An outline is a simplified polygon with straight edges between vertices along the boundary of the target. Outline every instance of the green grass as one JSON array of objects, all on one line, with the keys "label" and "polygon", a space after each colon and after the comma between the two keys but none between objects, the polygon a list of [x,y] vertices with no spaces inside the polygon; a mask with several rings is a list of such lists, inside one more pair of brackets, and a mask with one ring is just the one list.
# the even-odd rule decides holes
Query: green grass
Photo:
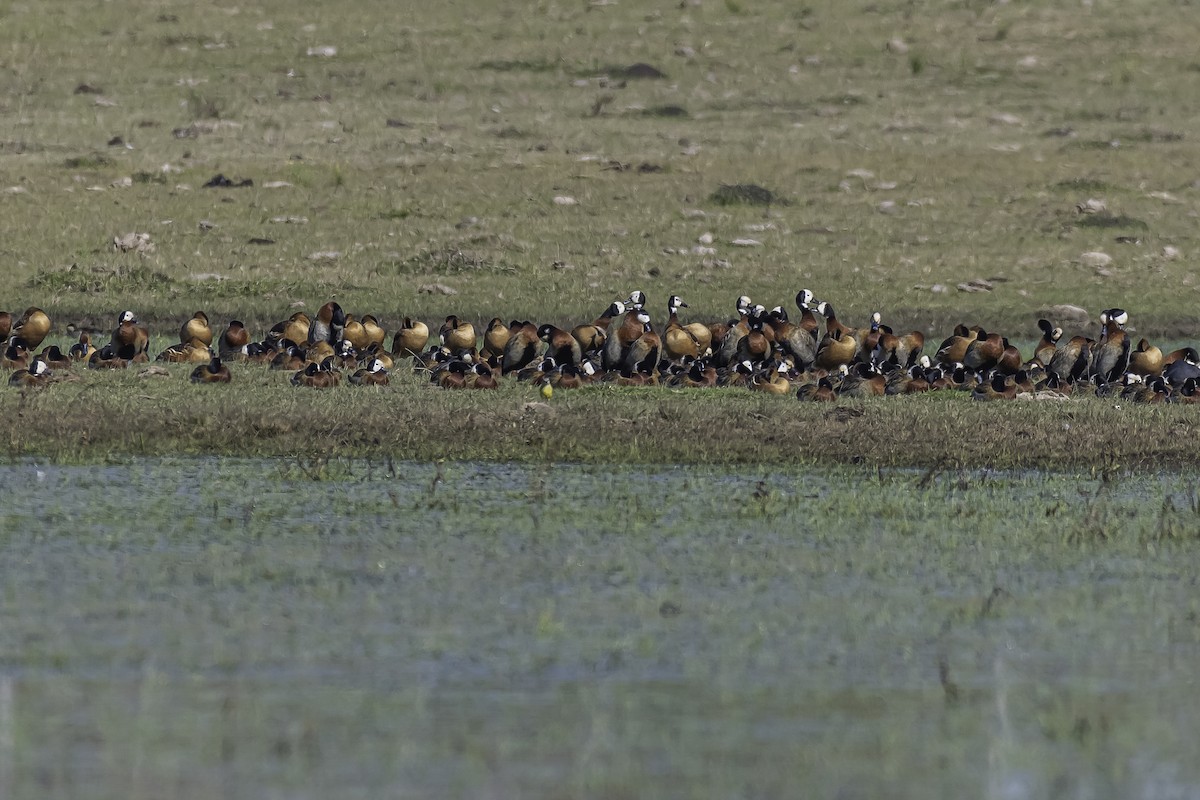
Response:
[{"label": "green grass", "polygon": [[[961,320],[1027,340],[1050,306],[1126,307],[1140,335],[1196,341],[1195,206],[1200,158],[1189,101],[1196,92],[1195,23],[1168,5],[1145,2],[1123,22],[1062,3],[889,6],[866,2],[681,4],[648,9],[630,3],[502,6],[457,1],[396,10],[380,0],[342,5],[268,2],[242,8],[203,2],[176,8],[129,0],[85,7],[61,1],[3,11],[8,44],[0,56],[0,206],[6,233],[0,245],[0,309],[47,308],[64,340],[68,325],[106,329],[128,307],[164,336],[200,307],[215,320],[242,319],[258,334],[303,301],[311,310],[332,297],[354,314],[374,313],[393,329],[400,317],[583,321],[635,288],[648,292],[657,321],[669,294],[682,294],[696,319],[726,318],[737,295],[786,306],[803,286],[834,302],[844,320],[861,321],[878,308],[895,328],[919,328],[937,341]],[[113,236],[147,231],[157,247],[151,256],[113,252]],[[725,202],[721,187],[757,185],[782,202]],[[1113,255],[1114,265],[1100,272],[1080,265],[1079,255],[1097,249]],[[1092,196],[1106,201],[1111,217],[1081,217],[1074,207]],[[236,189],[201,189],[217,172],[255,185]],[[623,404],[623,418],[653,410],[659,394]],[[952,288],[975,278],[993,279],[994,290],[971,295]],[[688,252],[705,232],[714,235],[715,257]],[[640,62],[667,77],[638,80]],[[748,235],[762,247],[731,247],[728,242]],[[454,290],[452,296],[421,291],[436,283]],[[609,169],[611,161],[661,170]],[[1114,241],[1133,231],[1137,244]]]},{"label": "green grass", "polygon": [[189,385],[190,365],[170,365],[168,376],[143,376],[136,365],[124,371],[79,370],[75,378],[34,391],[3,388],[11,412],[0,421],[0,451],[12,459],[38,455],[63,463],[101,460],[122,454],[158,455],[222,453],[251,456],[355,457],[521,461],[790,465],[849,464],[883,467],[1095,468],[1119,472],[1188,467],[1196,462],[1189,435],[1195,412],[1188,406],[1152,407],[1094,398],[1065,402],[977,403],[962,391],[838,403],[836,407],[798,402],[793,395],[769,396],[739,388],[706,389],[628,388],[605,384],[558,392],[545,404],[534,386],[510,379],[496,392],[444,391],[408,370],[396,369],[390,387],[356,387],[345,384],[326,391],[290,386],[291,373],[235,363],[231,385]]}]

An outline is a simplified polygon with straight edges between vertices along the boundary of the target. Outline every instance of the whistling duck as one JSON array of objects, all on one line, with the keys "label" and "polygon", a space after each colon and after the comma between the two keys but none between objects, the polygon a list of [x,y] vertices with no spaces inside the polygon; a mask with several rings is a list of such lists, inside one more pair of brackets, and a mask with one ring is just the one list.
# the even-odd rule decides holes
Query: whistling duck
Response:
[{"label": "whistling duck", "polygon": [[584,377],[580,370],[571,364],[564,364],[545,376],[551,387],[565,389],[573,389],[582,387],[585,382]]},{"label": "whistling duck", "polygon": [[697,348],[700,356],[705,357],[711,354],[713,341],[714,341],[710,325],[700,322],[690,322],[682,325],[683,329],[690,334],[697,344]]},{"label": "whistling duck", "polygon": [[1154,377],[1137,391],[1133,397],[1133,402],[1141,404],[1161,404],[1168,401],[1170,392],[1166,382],[1161,376]]},{"label": "whistling duck", "polygon": [[126,368],[129,362],[118,354],[117,349],[110,343],[93,352],[88,361],[88,367],[95,369],[122,369]]},{"label": "whistling duck", "polygon": [[765,321],[762,316],[762,307],[757,305],[747,318],[747,333],[737,342],[736,357],[739,362],[748,360],[755,364],[764,360],[772,353],[772,343],[766,334]]},{"label": "whistling duck", "polygon": [[499,388],[499,383],[494,372],[486,362],[475,363],[472,373],[469,377],[469,387],[474,389],[489,390]]},{"label": "whistling duck", "polygon": [[1045,319],[1039,319],[1037,324],[1043,335],[1036,345],[1033,359],[1043,366],[1048,366],[1057,349],[1057,344],[1063,334],[1063,329],[1053,326],[1051,322]]},{"label": "whistling duck", "polygon": [[454,359],[446,364],[436,376],[436,381],[442,389],[461,389],[468,388],[468,376],[474,375],[472,364],[464,360]]},{"label": "whistling duck", "polygon": [[390,383],[389,374],[382,360],[374,357],[365,367],[354,372],[349,378],[350,383],[357,385],[371,385],[384,386]]},{"label": "whistling duck", "polygon": [[1090,362],[1092,340],[1082,336],[1075,336],[1064,343],[1060,340],[1059,344],[1047,367],[1048,372],[1056,374],[1061,382],[1071,383],[1086,376]]},{"label": "whistling duck", "polygon": [[626,310],[624,303],[618,301],[610,304],[602,314],[592,322],[575,326],[572,331],[572,335],[579,341],[582,350],[585,354],[603,351],[608,334],[613,318],[624,314]]},{"label": "whistling duck", "polygon": [[276,323],[268,332],[263,343],[270,349],[281,350],[289,346],[284,342],[289,342],[296,345],[307,344],[308,334],[311,324],[310,318],[303,311],[297,311],[286,320]]},{"label": "whistling duck", "polygon": [[333,363],[331,359],[327,359],[319,364],[315,362],[309,362],[304,369],[300,370],[294,374],[291,380],[293,385],[322,389],[331,388],[339,384],[341,379],[341,374],[333,368]]},{"label": "whistling duck", "polygon": [[118,320],[118,326],[114,329],[111,340],[111,344],[119,358],[129,361],[143,362],[148,360],[147,352],[149,339],[148,329],[139,324],[133,312],[128,310],[121,313]]},{"label": "whistling duck", "polygon": [[929,367],[929,361],[927,357],[923,357],[922,362],[906,369],[897,369],[888,376],[886,385],[885,394],[890,395],[920,393],[931,390],[931,384],[927,376],[927,371]]},{"label": "whistling duck", "polygon": [[207,348],[212,344],[213,334],[207,315],[202,311],[198,311],[180,327],[180,343],[185,344],[191,343],[195,347]]},{"label": "whistling duck", "polygon": [[211,349],[207,346],[199,344],[192,341],[172,345],[158,354],[155,360],[171,363],[208,363],[212,357]]},{"label": "whistling duck", "polygon": [[223,359],[236,358],[249,355],[249,333],[242,322],[238,320],[231,320],[219,340],[218,355]]},{"label": "whistling duck", "polygon": [[231,383],[231,374],[229,368],[222,363],[219,356],[213,356],[207,364],[196,367],[190,375],[190,381],[194,383]]},{"label": "whistling duck", "polygon": [[629,345],[622,361],[622,367],[645,373],[651,373],[657,365],[662,346],[661,338],[652,328],[648,314],[641,312],[638,318],[643,327],[642,334]]},{"label": "whistling duck", "polygon": [[837,394],[834,388],[831,380],[827,377],[821,377],[816,383],[812,383],[801,386],[797,392],[797,398],[802,401],[823,402],[836,402],[837,398]]},{"label": "whistling duck", "polygon": [[45,311],[36,307],[29,307],[17,321],[11,324],[9,344],[19,344],[25,349],[31,351],[37,348],[43,342],[51,327],[51,322]]},{"label": "whistling duck", "polygon": [[360,349],[369,349],[371,345],[375,345],[382,349],[385,345],[386,335],[386,331],[379,322],[378,318],[371,314],[363,315],[361,322],[365,333],[367,343],[365,347]]},{"label": "whistling duck", "polygon": [[329,301],[320,307],[315,317],[311,321],[303,341],[310,347],[322,344],[327,344],[336,350],[343,339],[346,321],[346,315],[341,306],[335,301]]},{"label": "whistling duck", "polygon": [[968,344],[961,362],[967,369],[977,373],[987,372],[997,365],[1007,345],[1007,341],[999,333],[989,333],[980,329],[973,340]]},{"label": "whistling duck", "polygon": [[506,345],[511,335],[509,326],[499,317],[495,317],[489,323],[483,335],[483,344],[480,353],[485,360],[496,356],[502,356]]},{"label": "whistling duck", "polygon": [[790,322],[787,313],[780,307],[776,307],[768,314],[767,323],[774,331],[774,340],[783,351],[794,358],[799,369],[808,369],[815,363],[818,340],[815,331]]},{"label": "whistling duck", "polygon": [[445,320],[439,331],[439,340],[455,354],[466,352],[474,352],[478,344],[474,327],[470,322],[459,319],[456,315],[449,315]]},{"label": "whistling duck", "polygon": [[356,352],[364,350],[370,344],[365,326],[351,314],[346,314],[343,330],[342,341],[350,343]]},{"label": "whistling duck", "polygon": [[423,322],[404,317],[400,328],[393,337],[392,354],[394,358],[418,358],[425,351],[430,335],[428,326]]},{"label": "whistling duck", "polygon": [[35,359],[29,364],[28,368],[17,370],[10,377],[8,385],[22,387],[41,387],[47,385],[51,379],[51,373],[46,363],[40,359]]},{"label": "whistling duck", "polygon": [[1174,360],[1163,369],[1163,377],[1173,386],[1180,386],[1190,378],[1200,379],[1200,356],[1193,347],[1184,348],[1182,356]]},{"label": "whistling duck", "polygon": [[37,358],[45,362],[50,369],[69,369],[72,365],[72,360],[65,354],[61,350],[58,345],[48,345]]},{"label": "whistling duck", "polygon": [[801,315],[796,325],[811,334],[815,340],[820,338],[820,322],[813,310],[815,298],[812,292],[806,288],[796,294],[795,302]]},{"label": "whistling duck", "polygon": [[[619,368],[624,362],[632,344],[644,334],[646,325],[649,321],[649,316],[643,312],[639,307],[632,307],[623,315],[621,323],[611,333],[607,338],[602,353],[602,364],[605,370],[611,370]],[[644,305],[644,294],[641,299]]]},{"label": "whistling duck", "polygon": [[[680,360],[686,357],[697,358],[703,354],[708,345],[703,347],[691,330],[683,326],[678,319],[678,308],[685,308],[689,305],[676,295],[672,295],[668,302],[668,320],[661,335],[664,355],[671,360]],[[711,335],[706,326],[697,326],[704,329],[704,335],[710,339]]]},{"label": "whistling duck", "polygon": [[693,362],[686,373],[680,378],[680,385],[690,388],[709,388],[717,386],[717,369],[704,359],[700,359]]},{"label": "whistling duck", "polygon": [[884,375],[873,372],[868,365],[859,363],[844,373],[838,391],[839,396],[856,398],[883,396],[886,392],[887,381]]},{"label": "whistling duck", "polygon": [[540,326],[537,330],[538,339],[546,343],[545,353],[554,359],[556,363],[578,365],[582,362],[583,358],[582,350],[579,341],[569,332],[548,323]]},{"label": "whistling duck", "polygon": [[1153,345],[1146,338],[1141,338],[1136,349],[1130,353],[1128,371],[1147,377],[1156,376],[1162,374],[1164,363],[1164,357],[1161,349]]},{"label": "whistling duck", "polygon": [[943,366],[949,368],[963,361],[968,347],[978,336],[981,330],[978,326],[970,328],[960,323],[955,328],[952,335],[943,341],[935,355],[934,361]]},{"label": "whistling duck", "polygon": [[755,307],[748,296],[742,295],[737,299],[736,306],[739,317],[733,324],[726,326],[720,332],[716,326],[711,327],[712,341],[720,343],[713,355],[714,365],[720,368],[736,363],[738,345],[740,341],[749,331],[748,317]]},{"label": "whistling duck", "polygon": [[858,331],[855,329],[845,325],[838,320],[833,305],[826,301],[822,301],[817,304],[816,309],[818,313],[824,316],[826,325],[826,333],[836,338],[843,334],[845,334],[857,339]]},{"label": "whistling duck", "polygon": [[[269,365],[277,355],[278,351],[273,349],[267,344],[256,342],[251,342],[244,346],[244,351],[242,357],[249,363]],[[236,357],[236,353],[227,357],[230,358]],[[222,356],[223,360],[228,356]]]},{"label": "whistling duck", "polygon": [[379,360],[382,364],[384,369],[391,370],[394,366],[394,360],[391,354],[383,348],[381,344],[372,342],[364,352],[360,354],[360,358],[369,368],[371,360]]},{"label": "whistling duck", "polygon": [[843,330],[836,330],[832,333],[827,331],[818,345],[814,363],[816,367],[829,371],[835,370],[854,361],[858,348],[858,344],[854,337]]},{"label": "whistling duck", "polygon": [[360,353],[349,339],[343,339],[341,346],[336,354],[335,362],[340,368],[353,371],[358,368]]},{"label": "whistling duck", "polygon": [[289,345],[277,353],[271,361],[271,369],[294,371],[304,369],[306,365],[306,360],[303,351],[296,345]]},{"label": "whistling duck", "polygon": [[13,322],[11,313],[6,311],[0,311],[0,342],[6,342],[11,333]]},{"label": "whistling duck", "polygon": [[1123,309],[1113,308],[1101,313],[1102,330],[1100,340],[1093,345],[1092,364],[1091,374],[1100,376],[1109,381],[1117,380],[1126,370],[1130,361],[1131,341],[1123,328],[1128,320],[1128,315]]},{"label": "whistling duck", "polygon": [[910,367],[916,364],[924,357],[922,354],[925,341],[925,336],[921,331],[913,330],[904,335],[887,334],[880,340],[887,359],[901,367]]},{"label": "whistling duck", "polygon": [[786,375],[788,370],[787,365],[782,363],[770,370],[760,378],[757,374],[752,376],[749,387],[752,391],[760,391],[771,394],[781,395],[790,393],[792,386]]},{"label": "whistling duck", "polygon": [[1197,378],[1187,378],[1172,396],[1173,401],[1182,404],[1191,404],[1200,403],[1200,393],[1197,392],[1198,384]]},{"label": "whistling duck", "polygon": [[857,359],[864,361],[868,361],[878,345],[880,338],[885,335],[893,335],[893,329],[883,324],[881,312],[876,311],[872,313],[869,327],[856,329],[855,337],[859,345]]},{"label": "whistling duck", "polygon": [[80,333],[77,343],[71,346],[68,353],[74,361],[88,361],[96,349],[92,342],[90,333],[84,331]]},{"label": "whistling duck", "polygon": [[1009,377],[996,372],[989,378],[981,376],[981,381],[973,390],[971,395],[974,400],[986,401],[995,400],[1010,400],[1015,398],[1017,394],[1017,387],[1015,383],[1010,382]]},{"label": "whistling duck", "polygon": [[1188,346],[1173,351],[1163,356],[1163,365],[1165,367],[1182,360],[1200,364],[1200,355],[1194,347]]},{"label": "whistling duck", "polygon": [[508,327],[509,335],[503,351],[502,366],[502,374],[505,375],[525,369],[537,359],[541,348],[538,333],[538,328],[531,322],[513,320]]}]

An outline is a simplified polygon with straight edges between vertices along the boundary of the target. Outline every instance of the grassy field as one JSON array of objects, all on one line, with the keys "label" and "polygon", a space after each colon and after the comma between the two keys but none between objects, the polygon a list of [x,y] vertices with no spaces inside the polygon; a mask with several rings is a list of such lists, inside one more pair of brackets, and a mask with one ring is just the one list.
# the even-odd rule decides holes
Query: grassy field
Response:
[{"label": "grassy field", "polygon": [[397,370],[389,387],[340,387],[325,391],[290,386],[291,373],[235,363],[231,385],[189,385],[190,365],[171,365],[169,375],[143,375],[137,367],[118,372],[80,370],[79,378],[34,391],[5,388],[11,412],[0,420],[0,445],[10,458],[38,456],[65,463],[96,461],[125,454],[166,456],[215,452],[260,457],[415,459],[467,459],[609,463],[711,463],[760,465],[768,468],[820,464],[857,464],[873,467],[1087,468],[1098,473],[1180,468],[1195,464],[1194,410],[1187,406],[1135,406],[1117,398],[1054,402],[977,403],[962,391],[838,403],[836,407],[732,388],[675,390],[657,387],[627,388],[605,385],[556,392],[547,404],[530,384],[512,381],[496,392],[446,391],[431,385],[424,376]]},{"label": "grassy field", "polygon": [[[676,3],[392,4],[176,4],[148,2],[12,4],[1,14],[7,40],[0,54],[0,286],[0,309],[42,306],[54,319],[53,341],[69,343],[69,326],[110,330],[118,312],[130,307],[163,338],[200,307],[218,324],[236,316],[257,334],[301,305],[311,312],[330,298],[393,329],[403,316],[583,321],[637,287],[647,292],[657,321],[671,292],[685,296],[692,319],[727,318],[738,294],[785,307],[803,286],[834,302],[843,320],[862,323],[875,308],[896,328],[918,327],[939,340],[956,321],[976,322],[1027,342],[1037,337],[1036,320],[1062,302],[1086,308],[1092,324],[1062,321],[1069,334],[1092,330],[1100,309],[1122,305],[1140,334],[1194,343],[1199,321],[1194,263],[1200,164],[1192,99],[1200,88],[1199,21],[1172,3],[1033,3],[691,2]],[[179,402],[214,429],[295,400],[268,389],[239,393],[214,410],[196,393]],[[631,392],[579,401],[634,419],[677,401]],[[467,402],[481,419],[486,401],[406,394],[397,404],[438,416]],[[85,402],[151,411],[128,383],[88,394]],[[776,197],[769,205],[719,202],[722,185],[759,184]],[[1062,427],[1056,411],[1008,411],[1028,429]],[[1149,415],[1146,439],[1167,443],[1180,415]],[[154,252],[117,252],[112,239],[133,232],[148,233]],[[216,435],[191,449],[242,452]],[[203,188],[218,173],[250,187]],[[757,404],[743,398],[716,401],[721,413]],[[985,411],[963,411],[969,430],[986,421]],[[685,440],[693,431],[658,426],[666,439]],[[1128,416],[1086,411],[1119,428]],[[63,450],[52,441],[31,439],[34,451]],[[888,410],[896,427],[918,412]],[[985,280],[991,289],[969,293],[958,285]],[[692,251],[707,233],[713,252]],[[566,458],[588,445],[551,449]]]}]

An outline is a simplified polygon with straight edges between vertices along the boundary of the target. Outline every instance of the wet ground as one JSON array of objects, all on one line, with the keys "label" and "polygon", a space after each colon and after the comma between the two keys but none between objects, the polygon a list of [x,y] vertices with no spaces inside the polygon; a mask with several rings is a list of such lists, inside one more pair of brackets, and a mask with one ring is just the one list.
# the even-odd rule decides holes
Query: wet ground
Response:
[{"label": "wet ground", "polygon": [[103,466],[0,465],[7,503],[0,525],[0,793],[10,798],[803,797],[1183,798],[1200,796],[1194,745],[1200,731],[1199,514],[1195,475],[1162,476],[677,469],[195,459],[121,462]]}]

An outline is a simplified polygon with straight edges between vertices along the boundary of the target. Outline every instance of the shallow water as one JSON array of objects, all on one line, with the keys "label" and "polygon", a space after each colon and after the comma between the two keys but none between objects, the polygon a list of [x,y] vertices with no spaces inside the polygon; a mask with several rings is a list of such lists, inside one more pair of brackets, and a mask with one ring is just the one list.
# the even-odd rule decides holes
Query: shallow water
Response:
[{"label": "shallow water", "polygon": [[1142,478],[1028,474],[872,472],[675,469],[196,460],[71,467],[24,463],[0,467],[9,503],[0,524],[0,795],[16,798],[832,797],[1163,798],[1200,796],[1200,768],[1193,755],[1200,728],[1200,605],[1195,475]]}]

